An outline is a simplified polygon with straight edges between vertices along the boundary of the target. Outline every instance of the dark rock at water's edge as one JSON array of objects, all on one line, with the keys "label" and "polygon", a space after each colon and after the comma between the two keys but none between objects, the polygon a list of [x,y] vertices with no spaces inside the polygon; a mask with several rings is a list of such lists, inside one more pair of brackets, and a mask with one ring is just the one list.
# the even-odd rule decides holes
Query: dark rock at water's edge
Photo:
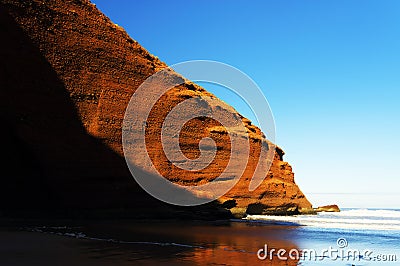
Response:
[{"label": "dark rock at water's edge", "polygon": [[[282,213],[307,213],[313,210],[311,204],[295,183],[291,166],[283,160],[284,151],[277,147],[271,168],[262,184],[252,192],[248,191],[250,177],[254,173],[260,151],[266,141],[261,131],[244,117],[243,121],[250,133],[250,156],[245,172],[235,187],[217,202],[195,208],[187,207],[177,207],[158,201],[144,191],[133,179],[126,165],[121,146],[121,126],[125,110],[131,96],[146,78],[167,66],[149,53],[135,41],[120,27],[114,24],[87,0],[66,1],[58,0],[40,1],[0,0],[0,22],[2,38],[0,45],[1,70],[0,75],[0,114],[2,125],[0,136],[3,141],[2,150],[4,155],[0,191],[0,212],[4,215],[48,216],[143,217],[167,218],[176,217],[200,219],[215,219],[244,216],[248,207],[258,203],[269,207],[261,212]],[[181,147],[188,153],[188,157],[196,157],[199,152],[197,148],[199,139],[212,133],[219,148],[216,163],[195,174],[179,172],[163,155],[159,137],[159,127],[170,108],[188,97],[213,96],[199,86],[186,82],[163,97],[150,115],[151,120],[148,139],[150,156],[166,177],[180,184],[192,184],[198,181],[209,181],[216,177],[226,165],[230,149],[225,134],[215,130],[216,124],[211,121],[193,120],[192,125],[199,135],[196,139],[187,132],[182,132]]]},{"label": "dark rock at water's edge", "polygon": [[315,208],[313,209],[317,212],[340,212],[340,207],[339,209],[338,205],[328,205],[324,206],[321,206],[317,208]]},{"label": "dark rock at water's edge", "polygon": [[294,204],[288,204],[280,206],[272,206],[274,207],[269,206],[259,203],[254,203],[256,204],[251,204],[247,207],[246,212],[246,214],[251,215],[277,215],[286,216],[290,215],[309,214],[315,214],[315,211],[311,210],[307,212],[303,211],[300,211],[298,207]]}]

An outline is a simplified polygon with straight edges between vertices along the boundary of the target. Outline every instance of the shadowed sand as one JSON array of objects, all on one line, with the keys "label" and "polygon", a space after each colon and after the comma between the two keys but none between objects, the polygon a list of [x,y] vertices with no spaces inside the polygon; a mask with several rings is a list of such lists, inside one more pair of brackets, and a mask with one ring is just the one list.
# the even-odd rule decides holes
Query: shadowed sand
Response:
[{"label": "shadowed sand", "polygon": [[182,224],[154,222],[139,223],[135,222],[103,222],[84,226],[58,227],[44,226],[26,228],[22,230],[0,229],[0,258],[4,265],[122,265],[273,265],[297,265],[297,261],[281,261],[277,259],[261,261],[257,258],[256,252],[266,244],[271,248],[290,250],[297,247],[289,240],[293,235],[291,227],[271,225],[254,225],[242,223],[229,223],[221,225],[200,223]]}]

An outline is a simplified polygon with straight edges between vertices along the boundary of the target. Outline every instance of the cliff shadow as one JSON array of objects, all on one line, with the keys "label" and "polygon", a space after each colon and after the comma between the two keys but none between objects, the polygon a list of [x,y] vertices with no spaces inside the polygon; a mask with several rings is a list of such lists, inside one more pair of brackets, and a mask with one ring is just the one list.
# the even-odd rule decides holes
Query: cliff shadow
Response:
[{"label": "cliff shadow", "polygon": [[[91,216],[115,216],[165,218],[195,218],[204,219],[227,218],[230,212],[219,208],[215,202],[200,207],[176,207],[157,200],[145,192],[133,179],[123,157],[112,150],[100,140],[88,134],[83,125],[77,109],[71,99],[66,86],[41,51],[19,25],[20,21],[15,21],[7,5],[0,2],[0,24],[3,40],[0,44],[0,83],[1,91],[0,117],[3,125],[0,135],[3,141],[2,151],[6,156],[0,181],[0,211],[7,213],[20,213],[36,215],[38,213],[66,216],[82,216],[89,212]],[[150,175],[138,168],[137,173],[144,175]]]},{"label": "cliff shadow", "polygon": [[0,112],[2,127],[0,134],[2,141],[3,165],[0,182],[0,210],[6,213],[31,212],[44,211],[48,213],[74,214],[87,210],[122,210],[139,208],[138,212],[166,205],[152,198],[137,185],[131,176],[123,158],[103,144],[100,140],[88,135],[79,118],[75,107],[69,96],[64,84],[47,60],[8,12],[7,7],[0,3],[0,23],[2,38],[0,45],[0,93],[1,97]]}]

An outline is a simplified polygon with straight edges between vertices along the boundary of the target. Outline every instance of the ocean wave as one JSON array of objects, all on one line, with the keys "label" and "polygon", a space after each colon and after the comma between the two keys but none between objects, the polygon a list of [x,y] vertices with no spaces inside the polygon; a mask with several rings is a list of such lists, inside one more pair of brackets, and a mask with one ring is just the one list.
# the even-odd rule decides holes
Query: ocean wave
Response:
[{"label": "ocean wave", "polygon": [[351,209],[347,210],[344,210],[340,212],[336,213],[322,212],[318,215],[327,216],[334,214],[335,216],[346,217],[372,217],[387,218],[400,219],[400,211],[398,210],[394,210],[374,209]]},{"label": "ocean wave", "polygon": [[259,221],[269,223],[276,223],[280,222],[296,224],[298,225],[315,227],[320,228],[353,229],[368,230],[396,230],[400,231],[400,211],[394,210],[380,210],[358,209],[351,210],[346,210],[336,213],[318,213],[318,215],[279,216],[250,215],[245,218],[246,220],[255,221]]}]

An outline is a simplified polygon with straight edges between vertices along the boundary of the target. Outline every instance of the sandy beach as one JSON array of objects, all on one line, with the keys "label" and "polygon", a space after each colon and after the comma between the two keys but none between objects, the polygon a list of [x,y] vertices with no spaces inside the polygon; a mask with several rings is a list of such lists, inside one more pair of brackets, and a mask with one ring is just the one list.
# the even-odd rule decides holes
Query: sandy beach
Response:
[{"label": "sandy beach", "polygon": [[262,226],[243,223],[228,223],[219,225],[202,223],[148,222],[141,223],[128,221],[120,222],[83,223],[79,226],[33,226],[14,228],[0,228],[0,258],[3,265],[21,266],[26,265],[211,265],[297,265],[297,261],[263,260],[259,260],[256,253],[267,242],[270,247],[290,249],[296,247],[290,240],[286,240],[289,236],[290,228],[283,226]]}]

